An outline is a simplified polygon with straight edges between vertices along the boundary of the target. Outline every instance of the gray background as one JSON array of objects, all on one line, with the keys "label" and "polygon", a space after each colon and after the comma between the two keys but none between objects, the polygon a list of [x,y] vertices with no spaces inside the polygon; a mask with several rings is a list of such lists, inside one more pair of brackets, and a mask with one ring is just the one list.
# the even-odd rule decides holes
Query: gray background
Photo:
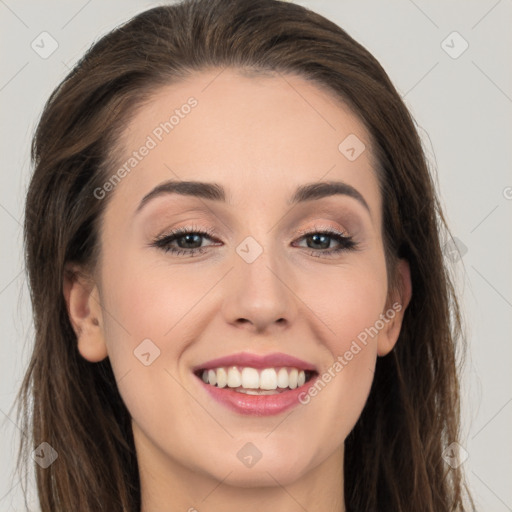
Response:
[{"label": "gray background", "polygon": [[[456,273],[462,298],[470,348],[463,378],[463,447],[469,456],[464,464],[479,510],[497,512],[512,510],[512,445],[510,438],[512,415],[511,329],[512,325],[512,244],[511,240],[512,186],[511,160],[512,134],[512,68],[512,0],[450,1],[395,0],[391,1],[297,0],[342,26],[380,60],[416,119],[435,173],[443,206],[461,254],[446,249],[446,257]],[[46,98],[92,42],[130,16],[159,3],[133,0],[50,2],[0,0],[0,36],[1,60],[0,97],[2,117],[0,139],[3,165],[0,174],[0,315],[2,339],[0,346],[0,511],[24,510],[18,476],[14,472],[14,461],[20,432],[11,406],[30,354],[33,331],[27,285],[23,266],[21,229],[25,193],[30,174],[29,144]],[[59,43],[55,52],[44,60],[30,45],[45,30]],[[470,46],[456,58],[465,42],[449,34],[456,30]],[[30,503],[35,503],[34,489],[29,494]]]}]

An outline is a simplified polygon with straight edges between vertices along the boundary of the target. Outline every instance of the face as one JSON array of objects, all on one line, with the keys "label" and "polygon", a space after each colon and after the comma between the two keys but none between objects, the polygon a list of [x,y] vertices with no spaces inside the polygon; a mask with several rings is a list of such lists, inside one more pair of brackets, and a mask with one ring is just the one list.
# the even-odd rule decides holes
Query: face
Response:
[{"label": "face", "polygon": [[[91,362],[109,356],[121,395],[131,415],[138,456],[149,472],[175,471],[192,472],[246,487],[278,482],[286,486],[323,465],[342,462],[344,441],[360,416],[371,387],[376,358],[390,351],[397,338],[403,311],[399,295],[394,307],[386,301],[388,289],[382,234],[382,206],[370,138],[361,121],[331,94],[296,76],[246,76],[234,70],[198,72],[186,81],[160,89],[126,126],[119,177],[97,193],[100,201],[109,195],[101,230],[101,256],[89,302],[82,318],[73,317],[74,326],[94,314],[97,320],[79,336],[79,351]],[[338,182],[338,188],[292,202],[299,187]],[[225,191],[194,196],[196,189],[182,186],[184,181],[214,183]],[[171,190],[170,180],[181,184],[181,193]]]}]

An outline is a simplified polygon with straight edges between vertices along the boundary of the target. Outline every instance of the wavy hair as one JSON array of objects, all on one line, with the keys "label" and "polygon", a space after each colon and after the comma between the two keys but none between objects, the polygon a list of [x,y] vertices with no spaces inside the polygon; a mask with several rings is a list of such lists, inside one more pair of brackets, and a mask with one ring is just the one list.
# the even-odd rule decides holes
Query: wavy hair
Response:
[{"label": "wavy hair", "polygon": [[352,109],[369,130],[378,167],[378,178],[383,200],[382,229],[390,288],[396,285],[396,258],[409,260],[413,293],[397,344],[387,356],[378,358],[373,384],[362,414],[345,441],[344,492],[347,512],[460,512],[475,509],[461,467],[451,469],[442,458],[443,450],[460,436],[459,356],[464,354],[464,340],[460,310],[450,272],[443,258],[442,240],[450,236],[414,120],[379,62],[339,26],[300,5],[274,0],[188,0],[143,11],[95,42],[47,100],[32,141],[31,154],[34,170],[27,193],[24,226],[25,256],[35,328],[35,342],[28,367],[17,396],[19,421],[28,436],[20,439],[17,468],[30,460],[29,452],[45,440],[58,451],[58,460],[45,469],[35,465],[38,499],[43,512],[139,512],[141,503],[138,468],[129,414],[118,391],[109,359],[93,364],[80,356],[63,294],[64,268],[69,261],[94,268],[99,256],[98,231],[108,199],[99,202],[93,193],[116,169],[120,138],[129,120],[157,90],[201,70],[228,67],[243,70],[297,75],[329,91]]}]

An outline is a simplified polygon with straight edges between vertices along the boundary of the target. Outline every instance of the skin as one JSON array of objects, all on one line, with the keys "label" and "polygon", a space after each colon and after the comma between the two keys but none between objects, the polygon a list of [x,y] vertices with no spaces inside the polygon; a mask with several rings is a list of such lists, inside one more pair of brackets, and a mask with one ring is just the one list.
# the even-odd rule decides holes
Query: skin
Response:
[{"label": "skin", "polygon": [[[387,355],[396,343],[411,292],[408,262],[399,261],[401,284],[387,304],[388,286],[382,236],[382,208],[370,138],[361,121],[332,94],[297,76],[248,76],[235,70],[214,69],[194,74],[185,81],[158,90],[151,102],[138,112],[126,129],[123,140],[126,159],[145,142],[156,126],[194,95],[199,104],[114,188],[105,212],[101,234],[101,258],[92,274],[66,281],[64,290],[81,355],[91,363],[109,356],[122,398],[131,414],[140,473],[143,512],[170,510],[231,511],[272,509],[283,511],[344,511],[343,482],[344,442],[360,415],[370,390],[377,356]],[[360,333],[374,324],[395,301],[403,307],[310,402],[274,416],[252,417],[235,413],[209,398],[190,368],[211,359],[242,351],[258,354],[284,352],[315,364],[322,375],[347,350]],[[155,186],[170,179],[218,182],[227,189],[229,204],[172,194],[155,197],[136,215],[138,203]],[[154,238],[176,227],[215,228],[215,239],[201,238],[199,243],[208,250],[194,257],[177,256],[150,245]],[[342,194],[290,207],[286,202],[299,184],[337,179],[353,186],[364,196],[370,211],[353,198]],[[338,229],[354,237],[358,249],[318,258],[327,250],[297,232],[302,228],[315,232],[315,226]],[[356,134],[367,149],[352,163],[337,148],[349,134]],[[263,253],[251,264],[240,257],[235,249],[249,235],[263,247]],[[160,356],[145,367],[132,351],[147,337],[160,349]],[[254,467],[245,467],[236,454],[249,441],[263,454]],[[197,247],[189,242],[181,240],[181,247]],[[333,238],[328,248],[339,246]]]}]

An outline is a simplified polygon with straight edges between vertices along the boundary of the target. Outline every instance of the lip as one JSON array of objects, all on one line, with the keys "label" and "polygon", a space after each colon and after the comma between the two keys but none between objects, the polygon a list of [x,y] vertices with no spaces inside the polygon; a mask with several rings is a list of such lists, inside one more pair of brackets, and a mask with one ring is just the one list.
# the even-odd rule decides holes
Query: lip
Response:
[{"label": "lip", "polygon": [[285,391],[271,395],[250,395],[234,391],[229,387],[220,388],[204,383],[201,379],[197,378],[197,382],[214,400],[235,412],[240,414],[258,416],[266,416],[279,414],[300,404],[299,396],[307,394],[309,387],[313,386],[320,375],[317,372],[312,378],[301,386],[294,389]]},{"label": "lip", "polygon": [[[215,401],[237,413],[246,415],[265,416],[278,414],[300,404],[299,396],[307,393],[309,387],[313,386],[319,376],[316,366],[296,357],[282,353],[274,353],[261,355],[243,352],[207,361],[194,367],[193,371],[198,383]],[[228,387],[220,388],[205,383],[199,375],[200,371],[230,366],[249,367],[260,369],[268,368],[291,367],[306,371],[312,372],[313,376],[301,386],[291,390],[284,391],[271,395],[251,395],[238,392]]]},{"label": "lip", "polygon": [[305,370],[317,372],[317,368],[312,364],[290,355],[282,353],[272,353],[263,355],[253,354],[245,352],[241,352],[211,360],[194,367],[193,372],[204,369],[212,369],[229,366],[251,367],[260,369],[276,367],[294,367],[300,370]]}]

